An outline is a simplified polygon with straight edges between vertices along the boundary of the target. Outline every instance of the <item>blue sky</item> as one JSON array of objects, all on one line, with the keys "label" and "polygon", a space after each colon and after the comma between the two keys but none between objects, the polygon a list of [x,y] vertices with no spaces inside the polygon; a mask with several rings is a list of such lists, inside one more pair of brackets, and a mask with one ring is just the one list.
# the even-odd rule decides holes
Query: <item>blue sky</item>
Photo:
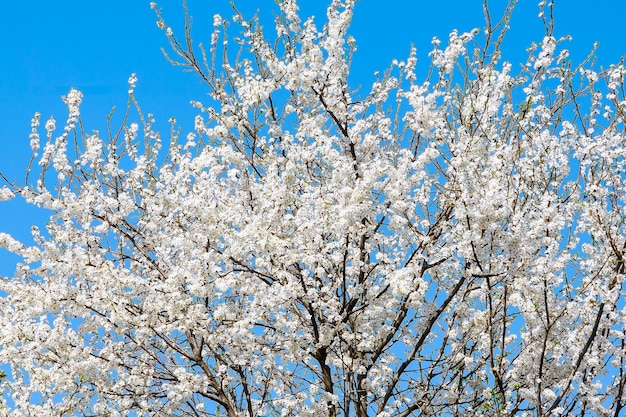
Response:
[{"label": "blue sky", "polygon": [[[136,95],[144,111],[153,113],[163,130],[167,130],[167,120],[175,115],[184,130],[192,128],[195,112],[189,105],[190,99],[202,100],[207,92],[197,78],[169,65],[159,49],[168,46],[165,37],[155,25],[156,20],[147,0],[111,0],[99,2],[81,0],[43,1],[4,1],[0,20],[0,171],[10,178],[21,180],[30,156],[29,142],[30,120],[36,111],[41,112],[43,121],[53,114],[61,125],[67,111],[60,99],[72,86],[84,92],[82,112],[86,130],[104,129],[106,116],[114,105],[122,110],[126,102],[127,79],[134,71],[139,78]],[[362,0],[357,4],[352,28],[358,47],[352,73],[365,84],[373,80],[373,71],[385,69],[394,58],[404,59],[412,43],[418,47],[418,65],[428,66],[427,54],[434,35],[444,40],[453,28],[466,31],[483,25],[482,0],[442,0],[436,1],[402,0]],[[598,53],[599,63],[603,65],[618,61],[626,52],[626,47],[618,20],[626,14],[626,3],[621,0],[556,0],[556,36],[571,34],[575,40],[569,45],[575,59],[584,59],[596,40],[600,42]],[[505,43],[505,60],[520,62],[525,59],[525,49],[533,40],[541,41],[543,31],[535,0],[520,0],[511,22],[511,32]],[[27,240],[31,224],[46,222],[40,212],[17,202],[0,204],[0,231],[7,231]],[[211,27],[213,14],[217,12],[230,16],[227,0],[188,0],[197,40],[206,40]],[[181,1],[164,0],[159,3],[165,17],[176,30],[182,24]],[[247,16],[257,9],[266,17],[275,6],[273,0],[239,0],[238,6]],[[304,14],[323,14],[326,2],[321,0],[300,1]],[[10,274],[13,269],[11,257],[0,251],[0,274]],[[499,15],[505,0],[492,0],[494,17]]]}]

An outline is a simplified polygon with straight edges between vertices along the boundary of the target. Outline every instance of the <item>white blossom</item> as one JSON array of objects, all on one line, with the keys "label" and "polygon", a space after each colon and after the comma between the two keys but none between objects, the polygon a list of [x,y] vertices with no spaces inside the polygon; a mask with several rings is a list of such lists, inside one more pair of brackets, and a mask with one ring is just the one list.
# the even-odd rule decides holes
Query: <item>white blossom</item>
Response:
[{"label": "white blossom", "polygon": [[136,84],[138,80],[135,73],[132,73],[128,80],[129,87],[128,94],[133,94]]},{"label": "white blossom", "polygon": [[0,201],[6,201],[12,199],[15,195],[8,187],[4,186],[0,188]]},{"label": "white blossom", "polygon": [[[484,37],[452,31],[445,46],[435,37],[426,72],[415,48],[360,90],[349,81],[355,44],[348,33],[351,19],[360,17],[354,1],[331,0],[324,19],[302,16],[296,0],[277,2],[275,34],[236,10],[232,22],[214,14],[209,50],[174,34],[153,2],[158,24],[172,44],[171,62],[198,71],[210,95],[206,101],[192,103],[193,118],[170,118],[170,136],[163,143],[153,115],[129,109],[121,125],[105,136],[80,119],[81,93],[73,88],[63,99],[69,112],[60,134],[52,117],[42,127],[39,112],[31,119],[30,145],[34,153],[40,150],[40,129],[47,139],[25,184],[9,183],[0,188],[0,202],[18,196],[51,216],[23,242],[0,231],[0,247],[21,257],[12,275],[0,279],[0,363],[7,369],[0,408],[7,415],[194,415],[259,416],[558,415],[569,412],[600,416],[618,414],[626,381],[623,348],[625,342],[626,154],[624,131],[624,64],[601,70],[589,64],[577,66],[555,37],[546,36],[522,66],[507,62],[497,27],[486,28]],[[133,95],[137,78],[131,74],[128,93]]]}]

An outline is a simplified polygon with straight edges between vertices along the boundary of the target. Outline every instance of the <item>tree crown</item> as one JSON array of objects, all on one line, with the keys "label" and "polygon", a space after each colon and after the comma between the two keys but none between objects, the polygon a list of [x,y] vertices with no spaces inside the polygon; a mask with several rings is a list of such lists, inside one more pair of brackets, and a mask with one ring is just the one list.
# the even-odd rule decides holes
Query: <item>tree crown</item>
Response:
[{"label": "tree crown", "polygon": [[[348,33],[355,1],[331,1],[323,27],[299,15],[295,0],[278,1],[274,35],[235,9],[232,21],[216,15],[208,45],[193,43],[189,13],[181,38],[169,27],[155,3],[157,21],[170,43],[169,62],[195,72],[209,92],[207,103],[193,102],[198,111],[193,131],[181,138],[174,121],[169,143],[155,131],[153,116],[140,112],[134,94],[137,77],[130,76],[127,115],[136,108],[139,121],[108,129],[108,136],[84,130],[80,116],[81,93],[73,88],[64,98],[69,114],[60,134],[53,119],[44,124],[46,143],[40,143],[40,115],[34,116],[30,141],[34,153],[24,184],[9,182],[0,191],[1,200],[20,197],[53,213],[45,229],[32,228],[36,244],[28,247],[3,232],[0,245],[24,258],[13,276],[0,279],[1,302],[0,362],[11,364],[11,373],[2,381],[4,407],[17,415],[218,415],[233,416],[586,415],[619,415],[623,407],[624,373],[624,171],[624,64],[596,71],[589,60],[575,66],[553,34],[550,7],[543,4],[546,34],[519,70],[502,58],[501,46],[514,5],[495,23],[486,8],[487,26],[481,31],[451,33],[446,45],[434,39],[427,77],[416,76],[416,50],[381,74],[369,88],[356,89],[349,80],[354,42]],[[239,27],[239,38],[231,37],[232,25]]]}]

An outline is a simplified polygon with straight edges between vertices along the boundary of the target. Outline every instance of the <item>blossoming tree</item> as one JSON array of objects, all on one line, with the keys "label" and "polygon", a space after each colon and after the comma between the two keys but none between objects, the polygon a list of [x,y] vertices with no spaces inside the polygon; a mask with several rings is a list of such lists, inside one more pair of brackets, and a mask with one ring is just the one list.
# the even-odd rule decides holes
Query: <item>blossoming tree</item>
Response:
[{"label": "blossoming tree", "polygon": [[[470,33],[452,32],[445,47],[435,39],[427,78],[416,76],[416,51],[378,77],[371,87],[357,90],[348,83],[353,42],[347,32],[355,1],[332,0],[323,27],[299,16],[295,0],[279,1],[274,34],[236,12],[232,22],[242,33],[241,39],[228,38],[229,22],[215,15],[213,34],[206,49],[192,42],[190,24],[180,39],[153,8],[172,47],[171,62],[195,70],[211,93],[208,103],[198,103],[194,132],[162,142],[150,115],[128,110],[129,121],[105,136],[84,131],[80,120],[81,93],[72,89],[65,99],[70,115],[59,133],[53,119],[45,123],[46,141],[40,148],[39,114],[33,120],[31,144],[37,164],[23,184],[7,182],[0,192],[4,200],[18,196],[53,213],[44,230],[33,227],[35,246],[27,246],[3,232],[0,244],[23,258],[14,275],[0,280],[0,362],[11,367],[2,382],[2,411],[17,416],[113,415],[264,416],[620,415],[625,404],[626,364],[624,283],[626,174],[624,65],[595,70],[589,62],[573,65],[546,16],[546,35],[520,70],[503,60],[500,47],[512,9],[508,7],[501,22]],[[130,80],[129,109],[134,109],[134,75]]]}]

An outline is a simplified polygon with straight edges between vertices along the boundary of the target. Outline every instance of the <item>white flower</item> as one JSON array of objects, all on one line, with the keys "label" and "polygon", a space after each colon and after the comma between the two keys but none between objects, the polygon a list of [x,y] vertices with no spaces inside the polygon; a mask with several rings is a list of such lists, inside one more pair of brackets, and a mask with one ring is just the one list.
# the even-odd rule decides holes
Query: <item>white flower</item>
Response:
[{"label": "white flower", "polygon": [[64,102],[65,103],[70,107],[79,107],[82,101],[82,93],[76,89],[72,88],[69,92],[67,96],[63,96],[62,98]]},{"label": "white flower", "polygon": [[132,73],[128,80],[129,87],[128,92],[128,94],[133,94],[137,80],[138,80],[135,73]]},{"label": "white flower", "polygon": [[56,122],[54,118],[52,117],[51,117],[46,121],[45,128],[46,130],[49,135],[56,129]]},{"label": "white flower", "polygon": [[4,186],[1,188],[0,189],[0,201],[6,201],[12,199],[15,195],[8,187]]}]

